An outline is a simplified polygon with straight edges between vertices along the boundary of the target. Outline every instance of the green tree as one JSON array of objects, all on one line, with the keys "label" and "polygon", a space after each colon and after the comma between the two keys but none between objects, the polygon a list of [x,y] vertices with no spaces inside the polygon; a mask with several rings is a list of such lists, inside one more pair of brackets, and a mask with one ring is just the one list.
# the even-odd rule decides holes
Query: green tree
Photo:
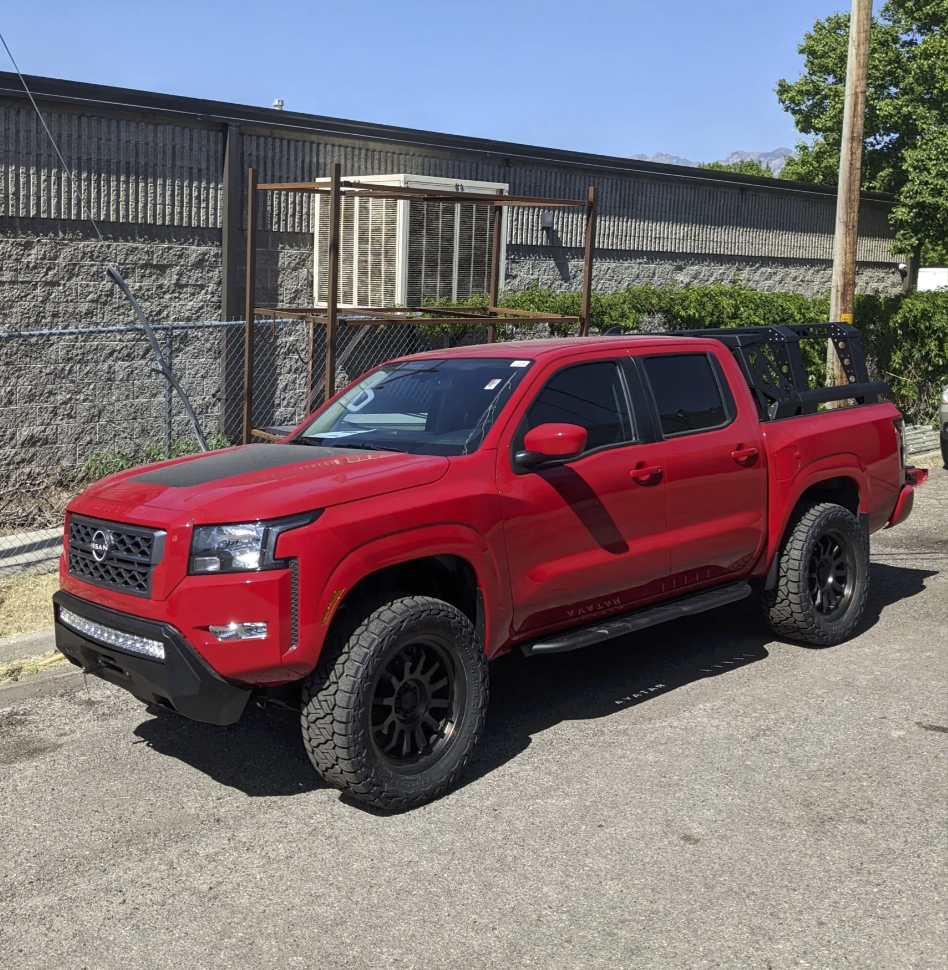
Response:
[{"label": "green tree", "polygon": [[707,163],[699,163],[697,168],[761,177],[773,177],[773,173],[769,165],[762,165],[758,160],[741,160],[729,163],[720,161],[715,161]]},{"label": "green tree", "polygon": [[[948,0],[889,0],[872,23],[868,72],[862,178],[863,189],[894,193],[897,201],[890,218],[896,231],[896,247],[903,252],[922,246],[924,261],[938,260],[948,250],[948,36]],[[784,166],[780,177],[834,185],[838,177],[849,25],[849,14],[836,14],[816,22],[797,50],[805,57],[804,71],[796,81],[779,80],[775,91],[782,107],[792,115],[799,131],[813,138],[797,146],[797,154]]]}]

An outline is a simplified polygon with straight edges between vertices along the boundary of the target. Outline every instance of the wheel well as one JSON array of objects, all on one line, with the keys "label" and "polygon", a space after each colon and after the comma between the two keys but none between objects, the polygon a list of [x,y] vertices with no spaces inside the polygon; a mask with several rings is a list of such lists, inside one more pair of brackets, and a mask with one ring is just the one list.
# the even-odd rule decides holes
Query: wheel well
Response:
[{"label": "wheel well", "polygon": [[358,582],[347,594],[341,606],[361,596],[391,591],[395,595],[425,595],[435,597],[451,604],[463,613],[476,625],[480,624],[481,599],[475,571],[468,561],[458,556],[444,555],[415,559],[384,568],[368,575]]},{"label": "wheel well", "polygon": [[839,477],[819,482],[809,487],[801,496],[796,507],[807,506],[820,502],[828,502],[842,506],[858,517],[860,512],[860,500],[858,484],[850,477]]},{"label": "wheel well", "polygon": [[839,505],[847,509],[858,519],[860,515],[860,501],[858,485],[854,479],[847,477],[839,477],[818,482],[804,491],[798,500],[791,515],[786,524],[779,544],[776,548],[770,568],[764,580],[764,590],[771,590],[776,584],[781,551],[786,541],[787,535],[797,518],[798,510],[823,501]]}]

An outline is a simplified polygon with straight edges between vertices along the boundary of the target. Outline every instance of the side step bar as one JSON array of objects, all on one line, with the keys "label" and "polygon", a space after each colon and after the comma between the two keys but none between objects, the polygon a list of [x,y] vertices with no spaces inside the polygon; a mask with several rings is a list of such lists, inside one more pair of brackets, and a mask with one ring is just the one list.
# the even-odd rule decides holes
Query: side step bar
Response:
[{"label": "side step bar", "polygon": [[745,580],[659,604],[593,624],[555,634],[551,637],[523,644],[521,648],[526,656],[570,651],[681,617],[695,614],[746,598],[752,591],[750,586]]}]

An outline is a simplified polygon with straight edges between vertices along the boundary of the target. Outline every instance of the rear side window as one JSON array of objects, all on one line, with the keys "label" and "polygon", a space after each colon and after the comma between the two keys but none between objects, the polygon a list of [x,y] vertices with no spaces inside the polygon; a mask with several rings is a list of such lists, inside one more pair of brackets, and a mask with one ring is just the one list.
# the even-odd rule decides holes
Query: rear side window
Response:
[{"label": "rear side window", "polygon": [[567,367],[555,374],[540,392],[526,414],[525,423],[521,428],[521,437],[526,431],[546,423],[567,423],[581,426],[587,430],[587,451],[605,446],[627,442],[633,439],[632,425],[625,392],[617,364],[612,361],[597,361]]},{"label": "rear side window", "polygon": [[662,433],[666,437],[680,434],[697,432],[722,427],[728,423],[729,417],[719,382],[709,357],[705,354],[650,356],[644,360],[645,371],[658,409]]}]

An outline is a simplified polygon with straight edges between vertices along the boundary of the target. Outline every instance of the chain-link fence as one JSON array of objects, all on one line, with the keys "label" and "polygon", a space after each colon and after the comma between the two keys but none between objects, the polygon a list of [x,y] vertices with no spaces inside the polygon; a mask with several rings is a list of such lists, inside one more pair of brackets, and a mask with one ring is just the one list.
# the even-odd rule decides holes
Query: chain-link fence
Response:
[{"label": "chain-link fence", "polygon": [[[122,468],[196,451],[198,446],[183,406],[154,366],[154,358],[140,326],[83,327],[0,332],[0,407],[4,430],[0,447],[0,578],[20,568],[53,569],[58,555],[63,512],[70,498],[92,480]],[[188,395],[212,449],[240,442],[244,401],[244,323],[239,321],[164,324],[153,327],[162,351]],[[323,401],[325,390],[325,338],[322,325],[301,321],[260,321],[255,328],[251,426],[259,430],[296,424]],[[340,324],[338,329],[336,389],[387,359],[426,350],[485,342],[486,326],[474,321],[468,328],[432,324],[367,326]],[[498,340],[549,336],[548,324],[497,324]]]}]

